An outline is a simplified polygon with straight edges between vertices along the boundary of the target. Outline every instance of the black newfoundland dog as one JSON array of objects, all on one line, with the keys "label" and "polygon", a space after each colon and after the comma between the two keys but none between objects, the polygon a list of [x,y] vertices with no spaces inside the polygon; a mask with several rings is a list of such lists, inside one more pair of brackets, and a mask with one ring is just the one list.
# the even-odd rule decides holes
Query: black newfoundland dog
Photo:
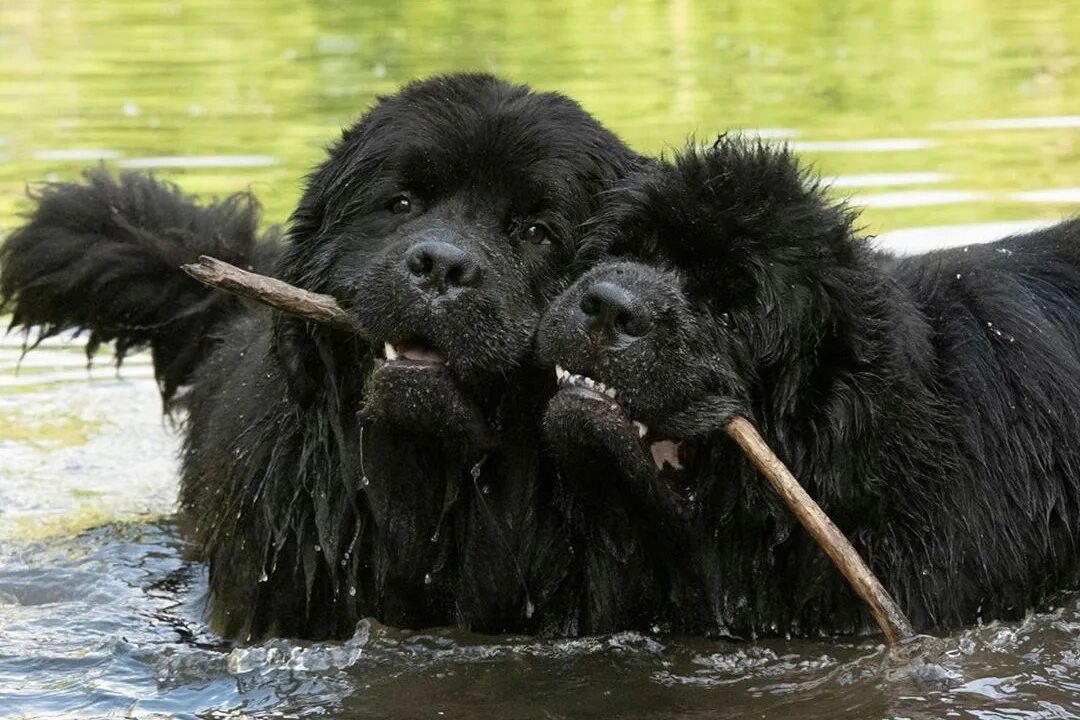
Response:
[{"label": "black newfoundland dog", "polygon": [[709,149],[688,149],[672,163],[648,168],[612,192],[586,248],[609,255],[553,303],[539,329],[539,349],[557,368],[561,388],[547,410],[546,429],[560,460],[560,492],[592,577],[590,606],[606,624],[734,635],[852,633],[873,626],[856,595],[720,428],[736,413],[750,417],[816,500],[854,543],[919,629],[944,629],[989,618],[1013,618],[1078,585],[1080,555],[1080,220],[996,242],[899,259],[873,251],[847,208],[830,200],[788,152],[728,136]]},{"label": "black newfoundland dog", "polygon": [[[349,635],[362,616],[404,626],[459,625],[479,631],[575,632],[581,600],[581,585],[567,581],[573,556],[552,496],[554,469],[541,453],[543,411],[556,386],[550,371],[531,360],[535,326],[548,302],[571,279],[579,228],[594,211],[596,194],[640,165],[639,158],[574,102],[558,94],[538,93],[483,75],[456,75],[416,83],[378,102],[329,152],[329,157],[310,177],[284,243],[275,231],[259,240],[255,204],[243,194],[205,207],[147,176],[89,173],[85,184],[58,184],[43,190],[32,218],[2,247],[0,290],[19,327],[39,326],[46,335],[71,327],[91,330],[91,347],[113,339],[121,355],[131,347],[150,346],[164,398],[187,412],[180,501],[193,538],[209,564],[212,625],[227,636],[249,641],[272,634],[319,638]],[[209,254],[336,297],[364,330],[355,336],[270,313],[198,285],[176,269],[200,254]]]}]

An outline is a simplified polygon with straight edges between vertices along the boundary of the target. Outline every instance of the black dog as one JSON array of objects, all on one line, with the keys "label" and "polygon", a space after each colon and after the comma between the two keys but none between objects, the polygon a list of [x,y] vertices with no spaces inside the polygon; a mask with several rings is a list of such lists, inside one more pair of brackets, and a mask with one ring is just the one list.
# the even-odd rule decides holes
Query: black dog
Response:
[{"label": "black dog", "polygon": [[[166,400],[182,387],[190,388],[179,401],[188,411],[180,498],[195,539],[210,564],[212,619],[219,632],[245,640],[276,633],[317,638],[349,634],[359,618],[372,614],[387,623],[420,626],[455,623],[481,631],[572,632],[578,599],[564,589],[570,551],[551,497],[551,469],[541,457],[541,416],[555,381],[529,359],[536,324],[547,302],[570,278],[579,226],[594,212],[597,193],[638,166],[638,157],[571,100],[478,75],[459,75],[418,82],[377,103],[342,139],[312,176],[293,216],[287,244],[255,243],[256,212],[241,196],[202,209],[171,188],[141,176],[90,175],[88,185],[56,185],[41,196],[35,216],[4,245],[1,291],[21,326],[91,328],[92,342],[117,338],[120,349],[150,344]],[[357,336],[242,307],[237,301],[194,284],[176,269],[202,252],[255,267],[299,286],[334,295],[364,330]]]},{"label": "black dog", "polygon": [[654,618],[674,630],[740,635],[850,633],[872,626],[861,602],[720,428],[737,412],[752,419],[816,500],[851,539],[919,629],[948,628],[982,619],[1015,617],[1078,585],[1080,556],[1080,220],[989,244],[900,259],[875,253],[854,228],[855,214],[826,196],[787,152],[736,138],[723,138],[710,150],[689,149],[671,164],[643,171],[612,194],[588,245],[618,257],[594,268],[552,304],[540,328],[540,349],[559,369],[562,388],[548,407],[546,428],[560,457],[565,504],[595,573],[624,582],[627,594],[600,593],[594,607],[620,600],[621,625],[647,625]]}]

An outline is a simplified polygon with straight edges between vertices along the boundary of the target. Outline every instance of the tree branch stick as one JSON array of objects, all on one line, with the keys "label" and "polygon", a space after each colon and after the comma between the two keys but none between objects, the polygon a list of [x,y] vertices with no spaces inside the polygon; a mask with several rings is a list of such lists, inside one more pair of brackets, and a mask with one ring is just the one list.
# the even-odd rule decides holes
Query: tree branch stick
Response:
[{"label": "tree branch stick", "polygon": [[336,301],[332,296],[310,292],[271,277],[246,271],[218,259],[203,255],[197,262],[180,266],[184,271],[195,279],[207,285],[266,304],[279,310],[306,318],[311,321],[332,326],[347,331],[355,331],[356,327],[351,317]]},{"label": "tree branch stick", "polygon": [[815,540],[823,549],[860,597],[869,607],[888,644],[892,646],[915,635],[909,620],[844,535],[802,487],[781,460],[774,454],[753,425],[744,417],[737,417],[725,427],[726,432],[740,447]]}]

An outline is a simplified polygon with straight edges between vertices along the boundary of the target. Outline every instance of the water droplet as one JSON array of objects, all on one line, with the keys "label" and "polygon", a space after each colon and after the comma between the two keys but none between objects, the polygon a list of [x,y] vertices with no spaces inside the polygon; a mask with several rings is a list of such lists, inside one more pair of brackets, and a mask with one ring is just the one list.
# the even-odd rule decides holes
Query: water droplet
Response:
[{"label": "water droplet", "polygon": [[259,579],[259,583],[264,583],[268,581],[268,575],[265,570],[264,570]]},{"label": "water droplet", "polygon": [[349,595],[353,597],[355,597],[357,592],[355,586],[350,586],[349,591]]},{"label": "water droplet", "polygon": [[317,544],[313,546],[315,547],[314,548],[315,552],[321,552],[322,550],[321,546]]},{"label": "water droplet", "polygon": [[532,601],[528,600],[526,605],[525,612],[525,617],[530,620],[533,616],[535,611],[535,607]]},{"label": "water droplet", "polygon": [[370,481],[365,474],[361,479],[361,486],[366,487],[370,486]]},{"label": "water droplet", "polygon": [[429,585],[433,582],[433,577],[431,573],[427,573],[426,575],[425,573],[424,581],[425,585]]}]

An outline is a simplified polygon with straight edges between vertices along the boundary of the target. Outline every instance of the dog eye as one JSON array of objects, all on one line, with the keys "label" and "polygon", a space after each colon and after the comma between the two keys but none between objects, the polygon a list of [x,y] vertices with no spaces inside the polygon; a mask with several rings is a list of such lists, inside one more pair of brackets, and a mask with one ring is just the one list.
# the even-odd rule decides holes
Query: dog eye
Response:
[{"label": "dog eye", "polygon": [[406,195],[398,195],[390,203],[389,208],[392,213],[397,214],[402,214],[409,213],[413,207],[411,201]]},{"label": "dog eye", "polygon": [[551,245],[550,231],[544,224],[531,224],[522,231],[522,238],[526,241],[535,245]]}]

